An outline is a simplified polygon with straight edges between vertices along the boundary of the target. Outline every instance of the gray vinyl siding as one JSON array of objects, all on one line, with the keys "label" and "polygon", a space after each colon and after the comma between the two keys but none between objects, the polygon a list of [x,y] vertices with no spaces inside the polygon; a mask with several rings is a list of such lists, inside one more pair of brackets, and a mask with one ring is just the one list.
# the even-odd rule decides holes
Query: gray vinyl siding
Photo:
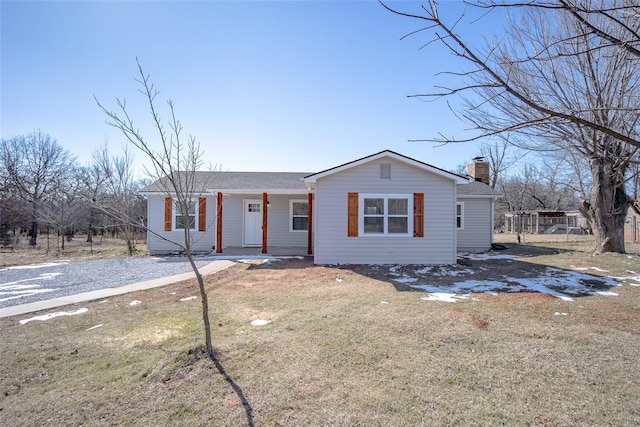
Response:
[{"label": "gray vinyl siding", "polygon": [[[184,242],[184,231],[180,230],[164,231],[164,214],[165,196],[157,196],[148,196],[148,222],[147,226],[156,233],[165,238],[164,239],[151,232],[147,231],[147,246],[150,254],[162,254],[181,250],[176,244],[171,242]],[[195,252],[208,252],[212,251],[215,240],[215,200],[211,197],[206,197],[207,201],[206,210],[206,216],[207,224],[205,233],[195,230],[191,232],[192,240],[192,250]]]},{"label": "gray vinyl siding", "polygon": [[[289,223],[290,219],[289,200],[306,200],[308,195],[278,195],[272,194],[267,196],[269,200],[267,226],[267,246],[307,247],[307,232],[289,231]],[[223,195],[222,230],[222,241],[223,253],[225,247],[238,247],[243,246],[244,220],[244,200],[262,200],[262,193],[258,194],[243,194]]]},{"label": "gray vinyl siding", "polygon": [[491,222],[492,214],[492,204],[490,198],[467,198],[459,197],[459,202],[464,203],[464,230],[458,230],[457,238],[459,251],[476,251],[487,250],[491,248],[492,232],[492,226]]},{"label": "gray vinyl siding", "polygon": [[[315,239],[314,244],[315,264],[451,264],[456,262],[455,231],[455,185],[454,181],[406,164],[387,158],[368,163],[320,178],[316,181],[315,210]],[[401,194],[424,193],[424,219],[425,229],[423,238],[374,236],[347,237],[347,196],[349,192],[368,193]],[[380,163],[391,164],[391,179],[380,179]]]}]

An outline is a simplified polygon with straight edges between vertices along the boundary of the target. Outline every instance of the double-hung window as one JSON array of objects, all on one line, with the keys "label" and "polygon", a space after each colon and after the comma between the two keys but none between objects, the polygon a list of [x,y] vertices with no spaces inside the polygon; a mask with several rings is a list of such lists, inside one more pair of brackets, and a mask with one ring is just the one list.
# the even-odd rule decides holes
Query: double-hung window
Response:
[{"label": "double-hung window", "polygon": [[187,215],[182,215],[182,214],[177,203],[174,206],[175,217],[174,224],[175,224],[174,229],[186,229],[184,228],[192,229],[196,229],[196,213],[198,201],[196,200],[191,200],[188,204],[188,208]]},{"label": "double-hung window", "polygon": [[464,229],[464,204],[463,202],[460,202],[456,203],[456,227],[459,231]]},{"label": "double-hung window", "polygon": [[181,230],[187,229],[196,230],[204,232],[207,228],[206,221],[206,198],[202,197],[189,201],[187,213],[183,215],[179,208],[177,200],[165,196],[164,207],[164,231]]},{"label": "double-hung window", "polygon": [[308,200],[290,200],[290,231],[308,231],[308,220],[309,216],[308,211]]},{"label": "double-hung window", "polygon": [[361,235],[407,236],[413,234],[413,225],[411,220],[413,213],[413,195],[401,194],[388,195],[386,194],[360,194],[359,199],[360,225]]}]

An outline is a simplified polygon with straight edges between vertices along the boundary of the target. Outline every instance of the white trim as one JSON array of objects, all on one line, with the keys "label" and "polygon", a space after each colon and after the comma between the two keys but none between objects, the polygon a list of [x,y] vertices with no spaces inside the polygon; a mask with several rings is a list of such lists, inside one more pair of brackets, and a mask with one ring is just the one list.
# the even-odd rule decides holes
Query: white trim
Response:
[{"label": "white trim", "polygon": [[458,184],[465,184],[471,181],[468,179],[453,173],[448,172],[427,164],[398,154],[388,150],[386,150],[379,153],[318,173],[310,175],[304,178],[304,182],[308,184],[314,184],[318,179],[374,161],[384,158],[390,158],[402,163],[407,164],[442,177],[452,180]]},{"label": "white trim", "polygon": [[[306,215],[307,219],[307,229],[301,230],[293,230],[293,203],[302,203],[307,204],[307,212],[308,210],[308,199],[289,199],[289,214],[288,218],[289,222],[289,232],[300,233],[308,233],[309,221],[308,223],[309,214]],[[298,217],[304,217],[304,215],[295,215]]]},{"label": "white trim", "polygon": [[[260,217],[261,219],[263,214],[262,208],[263,210],[264,208],[262,199],[243,199],[242,208],[242,247],[260,247],[262,244],[262,239],[257,243],[246,243],[246,226],[247,204],[251,203],[252,204],[258,204],[261,206],[260,211]],[[262,219],[260,221],[262,225]],[[262,226],[261,224],[261,230]]]},{"label": "white trim", "polygon": [[[400,194],[378,193],[358,193],[358,237],[413,237],[413,202],[414,194]],[[383,229],[383,233],[365,233],[364,222],[365,217],[364,206],[364,199],[369,199],[371,198],[380,198],[384,199],[384,214],[381,216],[384,218]],[[388,199],[407,199],[407,215],[401,215],[389,216],[388,209]],[[388,233],[388,219],[395,217],[406,217],[407,219],[407,233]]]},{"label": "white trim", "polygon": [[278,195],[305,195],[309,193],[309,190],[305,189],[262,189],[258,190],[254,189],[206,189],[215,194],[220,193],[231,195],[243,194],[252,195],[261,195],[264,193]]},{"label": "white trim", "polygon": [[[455,218],[456,230],[464,230],[465,214],[464,202],[456,202]],[[460,212],[460,227],[457,226],[457,222],[458,216],[457,209],[459,205],[461,207]]]},{"label": "white trim", "polygon": [[[194,228],[186,228],[191,232],[197,232],[199,229],[199,198],[191,199],[194,205]],[[179,210],[176,205],[176,198],[171,198],[172,202],[172,231],[181,231],[186,229],[184,228],[177,228],[176,223],[176,217],[181,216]]]},{"label": "white trim", "polygon": [[502,194],[498,195],[460,195],[458,194],[457,198],[460,199],[490,199],[497,200],[497,199],[502,197],[503,195]]}]

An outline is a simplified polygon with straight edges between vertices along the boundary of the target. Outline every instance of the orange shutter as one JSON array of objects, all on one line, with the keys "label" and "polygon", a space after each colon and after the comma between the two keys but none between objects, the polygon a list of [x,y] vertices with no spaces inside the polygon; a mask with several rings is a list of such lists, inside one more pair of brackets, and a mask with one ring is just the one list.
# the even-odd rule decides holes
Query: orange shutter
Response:
[{"label": "orange shutter", "polygon": [[200,232],[206,231],[206,198],[202,197],[203,198],[199,198],[198,215],[198,231],[202,231]]},{"label": "orange shutter", "polygon": [[166,197],[165,199],[164,220],[164,231],[171,231],[172,227],[172,201],[171,197]]},{"label": "orange shutter", "polygon": [[348,195],[348,231],[347,233],[348,237],[358,237],[358,193],[353,193],[349,192]]},{"label": "orange shutter", "polygon": [[414,216],[413,233],[414,237],[424,237],[424,193],[414,193],[413,208],[414,212]]}]

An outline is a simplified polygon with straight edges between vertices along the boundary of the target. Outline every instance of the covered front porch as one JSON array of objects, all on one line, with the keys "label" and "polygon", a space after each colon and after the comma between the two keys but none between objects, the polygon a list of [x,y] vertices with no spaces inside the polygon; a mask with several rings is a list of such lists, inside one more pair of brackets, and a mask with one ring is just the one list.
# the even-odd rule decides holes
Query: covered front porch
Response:
[{"label": "covered front porch", "polygon": [[224,190],[215,192],[216,208],[216,226],[214,250],[216,254],[231,256],[255,255],[288,256],[311,255],[313,251],[313,222],[312,218],[313,206],[313,194],[307,191],[286,190],[266,192],[250,192],[246,190]]},{"label": "covered front porch", "polygon": [[262,252],[262,247],[251,247],[232,246],[228,247],[225,247],[223,252],[214,254],[216,258],[247,256],[251,257],[268,256],[279,257],[292,256],[313,257],[308,252],[306,247],[296,247],[274,246],[268,246],[266,253]]}]

